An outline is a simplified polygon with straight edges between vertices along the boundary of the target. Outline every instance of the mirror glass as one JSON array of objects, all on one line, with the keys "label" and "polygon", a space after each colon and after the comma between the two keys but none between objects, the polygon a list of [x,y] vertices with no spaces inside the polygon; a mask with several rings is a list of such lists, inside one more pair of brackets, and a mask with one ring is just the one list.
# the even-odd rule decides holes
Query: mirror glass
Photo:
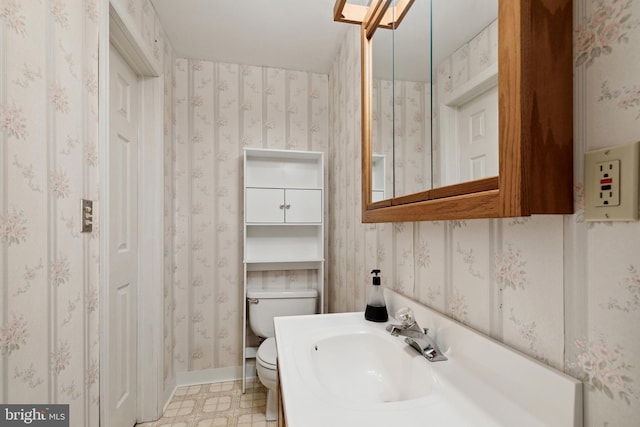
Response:
[{"label": "mirror glass", "polygon": [[372,179],[373,201],[412,194],[425,190],[491,176],[498,175],[497,76],[497,0],[415,0],[397,28],[390,29],[378,28],[372,39],[373,72],[372,95]]},{"label": "mirror glass", "polygon": [[[398,26],[391,29],[378,28],[372,39],[373,84],[372,91],[372,150],[373,154],[372,173],[373,201],[381,200],[380,188],[376,186],[376,177],[384,176],[377,182],[384,182],[385,198],[414,193],[431,187],[431,97],[430,26],[430,0],[415,0],[411,7]],[[393,11],[394,1],[389,10]]]},{"label": "mirror glass", "polygon": [[374,202],[393,197],[394,193],[393,162],[394,132],[393,83],[394,79],[393,72],[393,46],[394,31],[388,29],[378,28],[374,34],[372,47],[373,73],[371,98],[372,102],[372,201]]},{"label": "mirror glass", "polygon": [[433,143],[434,169],[434,188],[498,175],[498,74],[497,51],[498,32],[497,27],[498,0],[451,0],[434,2],[432,14],[433,102],[432,124],[433,128]]}]

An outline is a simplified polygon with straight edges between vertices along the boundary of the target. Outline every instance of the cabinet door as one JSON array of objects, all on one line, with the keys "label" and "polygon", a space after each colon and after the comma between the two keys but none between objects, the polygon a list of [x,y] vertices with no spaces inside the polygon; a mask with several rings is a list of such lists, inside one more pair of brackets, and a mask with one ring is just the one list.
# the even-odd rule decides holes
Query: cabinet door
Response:
[{"label": "cabinet door", "polygon": [[285,217],[287,223],[320,223],[322,216],[322,191],[318,189],[311,190],[303,189],[285,189],[286,212]]},{"label": "cabinet door", "polygon": [[285,206],[284,199],[284,189],[246,188],[246,222],[251,223],[284,223],[284,210]]}]

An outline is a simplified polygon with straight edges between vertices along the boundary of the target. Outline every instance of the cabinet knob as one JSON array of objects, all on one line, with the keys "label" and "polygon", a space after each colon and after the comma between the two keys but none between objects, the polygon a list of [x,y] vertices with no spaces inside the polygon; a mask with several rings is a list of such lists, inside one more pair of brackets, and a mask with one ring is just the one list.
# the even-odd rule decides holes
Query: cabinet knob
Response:
[{"label": "cabinet knob", "polygon": [[285,205],[284,204],[280,204],[279,207],[279,209],[284,209]]},{"label": "cabinet knob", "polygon": [[290,209],[291,205],[290,204],[286,204],[286,209]]}]

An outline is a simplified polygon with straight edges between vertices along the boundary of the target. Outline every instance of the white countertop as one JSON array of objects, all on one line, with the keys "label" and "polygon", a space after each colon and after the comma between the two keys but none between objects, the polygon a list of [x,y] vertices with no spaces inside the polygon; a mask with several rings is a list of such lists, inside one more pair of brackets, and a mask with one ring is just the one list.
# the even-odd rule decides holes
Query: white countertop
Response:
[{"label": "white countertop", "polygon": [[[280,381],[288,427],[339,427],[400,425],[404,427],[431,425],[451,427],[455,426],[484,427],[543,426],[582,427],[582,383],[515,351],[404,297],[387,290],[385,296],[390,314],[403,305],[411,307],[420,326],[430,328],[430,336],[435,333],[437,344],[450,360],[441,362],[430,362],[405,344],[400,337],[392,337],[385,329],[386,324],[365,321],[363,313],[347,313],[275,318]],[[401,363],[427,363],[432,376],[426,375],[424,381],[433,381],[432,392],[410,400],[387,402],[373,402],[350,395],[349,383],[345,383],[345,390],[338,393],[326,385],[327,378],[319,378],[314,363],[314,346],[326,338],[342,335],[347,338],[363,333],[373,337],[384,346],[403,353]],[[352,350],[360,358],[366,358],[366,352],[359,353]],[[358,361],[348,360],[351,366]]]}]

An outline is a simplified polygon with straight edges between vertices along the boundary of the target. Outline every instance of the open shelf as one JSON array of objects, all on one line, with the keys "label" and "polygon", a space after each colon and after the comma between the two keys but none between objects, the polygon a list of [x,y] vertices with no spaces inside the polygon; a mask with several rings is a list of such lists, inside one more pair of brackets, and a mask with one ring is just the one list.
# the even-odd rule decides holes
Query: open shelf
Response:
[{"label": "open shelf", "polygon": [[273,259],[271,260],[262,260],[258,261],[254,260],[245,260],[245,263],[247,271],[269,271],[292,270],[301,270],[318,269],[324,261],[324,259],[310,260],[298,261],[300,260],[291,260]]},{"label": "open shelf", "polygon": [[291,227],[283,225],[278,226],[274,225],[263,226],[251,225],[246,228],[245,259],[251,262],[263,262],[267,261],[278,262],[289,260],[296,262],[311,260],[317,260],[323,258],[321,227],[313,225]]}]

